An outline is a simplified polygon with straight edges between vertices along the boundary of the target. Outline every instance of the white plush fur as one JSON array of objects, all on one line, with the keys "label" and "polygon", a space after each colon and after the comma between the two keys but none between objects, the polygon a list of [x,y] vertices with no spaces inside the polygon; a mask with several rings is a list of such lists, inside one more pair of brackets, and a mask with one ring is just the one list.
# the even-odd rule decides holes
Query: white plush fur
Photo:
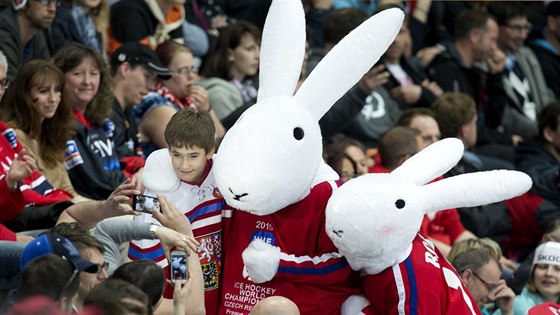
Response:
[{"label": "white plush fur", "polygon": [[155,193],[163,193],[172,192],[178,189],[180,185],[180,180],[177,176],[173,168],[170,155],[169,154],[169,150],[166,148],[157,150],[151,153],[147,159],[144,167],[143,176],[143,183],[146,188]]},{"label": "white plush fur", "polygon": [[[274,0],[271,5],[263,32],[259,91],[258,102],[246,111],[224,137],[215,160],[214,169],[217,186],[228,204],[238,209],[258,215],[271,214],[305,198],[309,193],[322,163],[322,140],[318,120],[338,99],[370,69],[393,41],[400,29],[404,15],[400,9],[386,10],[369,19],[345,38],[320,62],[295,95],[293,96],[303,58],[305,39],[305,19],[301,1]],[[303,131],[303,139],[295,139],[300,130]]]},{"label": "white plush fur", "polygon": [[245,263],[245,267],[252,281],[256,283],[263,283],[271,280],[277,272],[280,260],[280,248],[269,244],[260,239],[256,238],[250,244],[242,253],[242,258]]},{"label": "white plush fur", "polygon": [[428,147],[412,157],[390,174],[368,174],[349,181],[334,192],[327,206],[326,227],[327,233],[341,253],[346,257],[351,267],[356,270],[361,270],[369,274],[376,274],[387,268],[403,261],[410,253],[412,241],[419,230],[424,214],[450,208],[482,205],[515,197],[529,190],[532,184],[530,177],[521,172],[504,170],[473,173],[456,176],[422,186],[426,182],[436,178],[454,166],[462,154],[463,146],[459,139],[444,139]]}]

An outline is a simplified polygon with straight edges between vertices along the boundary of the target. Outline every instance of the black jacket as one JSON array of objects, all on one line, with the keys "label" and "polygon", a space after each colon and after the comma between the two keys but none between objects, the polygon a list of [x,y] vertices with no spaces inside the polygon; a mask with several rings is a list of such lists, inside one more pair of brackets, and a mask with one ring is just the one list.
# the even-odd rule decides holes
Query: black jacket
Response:
[{"label": "black jacket", "polygon": [[104,126],[93,125],[89,130],[82,124],[78,122],[77,133],[72,140],[68,141],[65,156],[65,164],[69,174],[70,179],[76,191],[81,195],[92,199],[101,200],[106,199],[113,191],[117,186],[126,180],[126,176],[120,171],[120,163],[116,153],[115,147],[112,137],[114,130],[113,122],[107,119]]},{"label": "black jacket", "polygon": [[544,147],[542,143],[538,142],[521,142],[516,149],[516,168],[520,171],[527,173],[533,181],[533,185],[531,189],[534,193],[543,197],[560,206],[560,164]]}]

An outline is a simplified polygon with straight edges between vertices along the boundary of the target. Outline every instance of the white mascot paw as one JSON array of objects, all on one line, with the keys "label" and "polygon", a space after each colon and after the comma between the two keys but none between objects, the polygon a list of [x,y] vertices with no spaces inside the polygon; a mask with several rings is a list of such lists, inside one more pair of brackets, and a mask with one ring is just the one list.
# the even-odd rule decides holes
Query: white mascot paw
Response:
[{"label": "white mascot paw", "polygon": [[261,283],[269,281],[274,277],[278,269],[280,258],[280,248],[269,244],[260,239],[256,238],[249,245],[242,253],[242,258],[250,278],[254,283]]}]

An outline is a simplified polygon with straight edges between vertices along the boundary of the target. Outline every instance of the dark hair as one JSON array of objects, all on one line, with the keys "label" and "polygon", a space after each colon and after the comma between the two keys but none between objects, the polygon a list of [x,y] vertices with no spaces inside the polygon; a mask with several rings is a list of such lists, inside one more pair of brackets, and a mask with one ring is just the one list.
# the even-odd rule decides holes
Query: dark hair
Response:
[{"label": "dark hair", "polygon": [[201,74],[207,77],[217,77],[226,80],[231,80],[230,68],[232,62],[228,59],[229,50],[233,50],[239,46],[244,35],[248,34],[252,36],[256,42],[260,45],[261,37],[261,31],[254,25],[245,21],[238,21],[235,23],[231,24],[224,28],[221,32],[214,50],[209,56],[205,64],[202,69]]},{"label": "dark hair", "polygon": [[543,108],[539,113],[537,118],[539,131],[539,138],[541,141],[545,141],[544,134],[544,129],[548,128],[553,131],[557,130],[559,126],[560,114],[560,101],[556,101],[551,103]]},{"label": "dark hair", "polygon": [[48,168],[52,168],[63,161],[67,139],[74,135],[74,123],[71,106],[67,104],[61,99],[55,114],[52,118],[41,120],[30,91],[34,86],[54,83],[62,90],[64,83],[64,75],[53,63],[43,60],[31,60],[19,68],[12,86],[7,91],[2,103],[1,119],[6,122],[12,127],[20,129],[31,138],[38,141],[40,156]]},{"label": "dark hair", "polygon": [[163,270],[156,264],[153,261],[143,260],[126,263],[117,268],[111,276],[114,279],[121,279],[130,283],[140,288],[143,292],[147,294],[150,301],[149,308],[150,312],[152,312],[154,306],[159,302],[162,297],[165,283],[165,276]]},{"label": "dark hair", "polygon": [[325,43],[336,44],[349,33],[368,18],[367,13],[362,10],[355,8],[346,8],[333,11],[323,20],[322,30]]},{"label": "dark hair", "polygon": [[522,4],[510,1],[506,2],[507,1],[501,2],[494,2],[489,4],[488,9],[489,13],[493,15],[496,19],[499,25],[506,25],[511,19],[527,17],[526,8]]},{"label": "dark hair", "polygon": [[434,121],[436,118],[434,112],[429,108],[419,107],[415,107],[406,110],[402,112],[397,121],[396,124],[398,126],[410,127],[414,118],[418,116],[428,116],[434,118]]},{"label": "dark hair", "polygon": [[168,123],[164,132],[165,141],[169,147],[173,146],[178,148],[183,147],[189,148],[195,146],[197,146],[205,150],[207,154],[215,148],[215,127],[208,112],[195,112],[186,108],[178,111],[173,115]]},{"label": "dark hair", "polygon": [[32,260],[27,264],[22,272],[22,276],[20,286],[18,290],[18,298],[22,299],[36,295],[44,295],[56,301],[59,297],[65,297],[69,299],[77,292],[79,285],[79,277],[75,277],[70,283],[67,283],[73,275],[74,268],[69,262],[54,254],[47,254],[36,258]]},{"label": "dark hair", "polygon": [[459,39],[466,38],[471,30],[475,29],[479,29],[483,31],[487,31],[487,24],[490,19],[495,20],[489,13],[479,10],[469,9],[463,11],[455,18],[454,23],[454,38]]},{"label": "dark hair", "polygon": [[116,279],[108,279],[93,287],[84,300],[84,306],[94,305],[101,310],[103,315],[113,315],[136,314],[140,315],[151,314],[147,308],[149,302],[148,297],[144,292],[134,285],[121,279]]},{"label": "dark hair", "polygon": [[499,268],[500,265],[491,249],[487,247],[483,247],[476,249],[468,250],[464,252],[460,253],[455,257],[451,263],[458,273],[461,274],[464,270],[469,269],[475,272],[479,272],[481,267],[482,267],[491,261],[495,261]]},{"label": "dark hair", "polygon": [[89,233],[80,223],[76,222],[65,222],[57,225],[52,228],[50,232],[59,234],[67,238],[74,244],[77,249],[81,252],[89,248],[94,248],[98,249],[102,253],[104,253],[104,248],[101,242]]},{"label": "dark hair", "polygon": [[401,164],[401,159],[407,155],[415,155],[419,149],[418,146],[417,138],[420,134],[419,130],[409,127],[395,126],[384,133],[379,140],[378,147],[378,153],[380,156],[382,166],[391,171],[396,168]]},{"label": "dark hair", "polygon": [[[76,43],[72,43],[64,46],[53,56],[53,63],[65,74],[66,74],[81,64],[85,60],[89,58],[93,61],[100,73],[100,81],[98,91],[87,107],[85,114],[85,118],[91,123],[97,124],[102,126],[105,119],[112,117],[113,113],[112,108],[113,99],[112,88],[113,83],[109,68],[101,55],[91,47]],[[65,96],[63,99],[69,100]]]},{"label": "dark hair", "polygon": [[191,50],[185,46],[180,44],[173,40],[167,40],[156,47],[155,51],[159,59],[164,66],[168,67],[175,55],[180,52],[184,52],[192,54]]},{"label": "dark hair", "polygon": [[476,116],[476,104],[473,98],[467,94],[463,93],[454,93],[446,92],[437,98],[431,107],[434,113],[441,132],[442,138],[457,137],[460,131],[461,126],[471,121]]}]

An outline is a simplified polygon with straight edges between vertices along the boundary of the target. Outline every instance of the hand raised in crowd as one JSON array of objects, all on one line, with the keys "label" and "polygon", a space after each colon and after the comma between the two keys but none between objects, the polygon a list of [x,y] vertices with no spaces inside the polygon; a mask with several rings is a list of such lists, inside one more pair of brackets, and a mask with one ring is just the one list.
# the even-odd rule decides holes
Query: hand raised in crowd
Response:
[{"label": "hand raised in crowd", "polygon": [[428,89],[429,90],[437,97],[443,94],[444,92],[442,88],[434,81],[432,81],[424,80],[421,84],[423,87]]},{"label": "hand raised in crowd", "polygon": [[384,84],[388,81],[389,76],[389,72],[385,70],[385,66],[381,64],[376,66],[371,69],[362,77],[358,83],[363,92],[369,95],[373,92],[374,89]]},{"label": "hand raised in crowd", "polygon": [[164,226],[176,231],[182,233],[186,235],[192,236],[192,228],[190,223],[186,216],[179,211],[174,204],[169,201],[163,194],[158,194],[158,198],[160,202],[160,207],[161,211],[153,211],[152,216],[157,220]]},{"label": "hand raised in crowd", "polygon": [[189,93],[189,97],[193,103],[196,110],[197,111],[202,111],[206,112],[210,110],[210,107],[208,95],[208,91],[204,88],[201,86],[195,85],[191,85]]},{"label": "hand raised in crowd", "polygon": [[189,273],[185,284],[181,284],[178,280],[173,283],[171,281],[167,280],[170,284],[174,286],[173,301],[173,315],[181,315],[185,314],[187,301],[191,291],[192,283],[191,277]]},{"label": "hand raised in crowd", "polygon": [[169,257],[170,252],[172,247],[177,247],[182,250],[188,253],[192,252],[196,253],[197,249],[200,244],[193,236],[186,235],[173,230],[164,226],[160,226],[155,233],[156,237],[159,239],[167,257]]},{"label": "hand raised in crowd", "polygon": [[392,97],[398,102],[402,104],[414,104],[421,98],[422,90],[420,85],[402,85],[394,88],[390,91]]},{"label": "hand raised in crowd", "polygon": [[486,60],[489,68],[490,73],[494,74],[501,73],[504,69],[505,68],[506,56],[500,49],[496,48]]},{"label": "hand raised in crowd", "polygon": [[140,194],[141,192],[135,189],[135,184],[130,180],[132,179],[127,179],[115,189],[107,199],[103,203],[103,208],[107,210],[106,217],[120,216],[125,215],[134,214],[130,202],[130,196]]},{"label": "hand raised in crowd", "polygon": [[15,183],[22,180],[27,177],[31,175],[36,168],[37,170],[37,164],[35,159],[32,154],[28,153],[26,149],[22,149],[17,156],[10,166],[6,176],[6,183],[9,188]]},{"label": "hand raised in crowd", "polygon": [[501,310],[503,315],[508,315],[513,314],[513,302],[515,298],[515,294],[512,289],[507,286],[505,280],[501,279],[497,284],[497,286],[491,290],[488,295],[488,299],[489,299],[495,303],[497,307]]},{"label": "hand raised in crowd", "polygon": [[426,47],[421,49],[417,52],[416,57],[424,66],[428,66],[436,56],[444,50],[444,48],[440,46],[429,46],[431,47]]}]

